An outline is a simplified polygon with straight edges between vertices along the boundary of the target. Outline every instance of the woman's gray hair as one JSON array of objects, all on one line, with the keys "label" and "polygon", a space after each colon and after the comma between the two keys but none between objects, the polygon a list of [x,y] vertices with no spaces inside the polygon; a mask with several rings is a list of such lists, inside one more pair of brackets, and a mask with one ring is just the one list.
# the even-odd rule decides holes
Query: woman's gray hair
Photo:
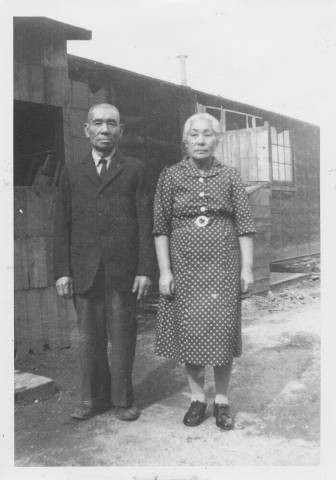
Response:
[{"label": "woman's gray hair", "polygon": [[221,127],[219,121],[213,116],[208,113],[203,112],[205,113],[198,113],[194,114],[187,119],[184,125],[182,138],[182,142],[185,143],[187,139],[188,134],[191,129],[191,126],[194,120],[196,120],[200,119],[208,121],[218,141],[221,134]]}]

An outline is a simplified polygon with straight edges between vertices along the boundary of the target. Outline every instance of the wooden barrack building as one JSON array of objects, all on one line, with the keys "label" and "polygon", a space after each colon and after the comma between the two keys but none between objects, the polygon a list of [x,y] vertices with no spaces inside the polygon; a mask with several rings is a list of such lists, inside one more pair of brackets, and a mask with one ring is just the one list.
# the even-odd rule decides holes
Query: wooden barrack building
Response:
[{"label": "wooden barrack building", "polygon": [[61,169],[65,162],[76,162],[89,149],[83,128],[89,106],[98,102],[108,102],[118,106],[126,130],[121,145],[122,150],[144,162],[153,192],[159,173],[164,166],[178,161],[181,157],[181,131],[185,119],[196,111],[208,111],[220,120],[223,133],[217,153],[220,160],[239,169],[248,191],[258,232],[255,244],[255,261],[256,293],[269,289],[271,264],[287,259],[319,253],[319,128],[314,125],[255,107],[104,64],[67,54],[67,40],[91,40],[90,31],[42,17],[14,17],[14,200],[15,284],[15,334],[16,356],[22,356],[29,352],[40,353],[43,349],[69,346],[70,331],[75,315],[71,302],[56,298],[51,262],[53,201]]}]

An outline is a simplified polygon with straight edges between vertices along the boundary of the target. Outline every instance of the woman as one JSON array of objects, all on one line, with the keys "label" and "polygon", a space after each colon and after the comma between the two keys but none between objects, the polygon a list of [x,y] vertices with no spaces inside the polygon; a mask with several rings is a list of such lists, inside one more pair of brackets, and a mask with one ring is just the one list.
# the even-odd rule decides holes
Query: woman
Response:
[{"label": "woman", "polygon": [[247,196],[239,175],[235,169],[223,165],[213,156],[221,134],[218,120],[206,113],[192,115],[184,124],[183,141],[187,155],[181,162],[163,170],[158,181],[154,206],[154,226],[155,244],[160,274],[159,287],[161,296],[159,306],[156,345],[156,353],[168,358],[173,358],[185,364],[191,395],[191,404],[183,419],[185,426],[197,426],[205,419],[206,403],[204,388],[204,371],[206,365],[213,366],[216,392],[214,410],[217,426],[226,431],[234,427],[228,400],[228,391],[233,359],[241,354],[241,291],[246,293],[253,282],[252,264],[253,260],[253,244],[252,235],[255,231],[248,204]]}]

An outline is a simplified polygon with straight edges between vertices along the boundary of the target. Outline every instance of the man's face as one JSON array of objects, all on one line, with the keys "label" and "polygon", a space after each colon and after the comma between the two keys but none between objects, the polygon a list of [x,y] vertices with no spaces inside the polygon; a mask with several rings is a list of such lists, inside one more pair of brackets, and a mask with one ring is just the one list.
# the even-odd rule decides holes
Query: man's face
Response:
[{"label": "man's face", "polygon": [[109,105],[99,105],[90,112],[88,120],[84,128],[86,137],[90,139],[90,143],[94,149],[106,153],[110,153],[117,145],[122,133],[118,111]]}]

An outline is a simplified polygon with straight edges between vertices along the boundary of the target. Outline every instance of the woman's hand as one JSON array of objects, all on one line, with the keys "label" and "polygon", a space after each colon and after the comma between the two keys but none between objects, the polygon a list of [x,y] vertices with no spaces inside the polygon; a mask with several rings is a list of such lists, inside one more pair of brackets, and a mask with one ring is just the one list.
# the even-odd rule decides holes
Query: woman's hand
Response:
[{"label": "woman's hand", "polygon": [[254,279],[252,269],[248,268],[244,268],[246,269],[242,269],[241,274],[241,292],[243,293],[247,293],[254,282]]},{"label": "woman's hand", "polygon": [[167,270],[160,274],[159,283],[159,290],[162,295],[169,298],[169,297],[173,297],[174,293],[174,278],[172,273],[171,270]]}]

